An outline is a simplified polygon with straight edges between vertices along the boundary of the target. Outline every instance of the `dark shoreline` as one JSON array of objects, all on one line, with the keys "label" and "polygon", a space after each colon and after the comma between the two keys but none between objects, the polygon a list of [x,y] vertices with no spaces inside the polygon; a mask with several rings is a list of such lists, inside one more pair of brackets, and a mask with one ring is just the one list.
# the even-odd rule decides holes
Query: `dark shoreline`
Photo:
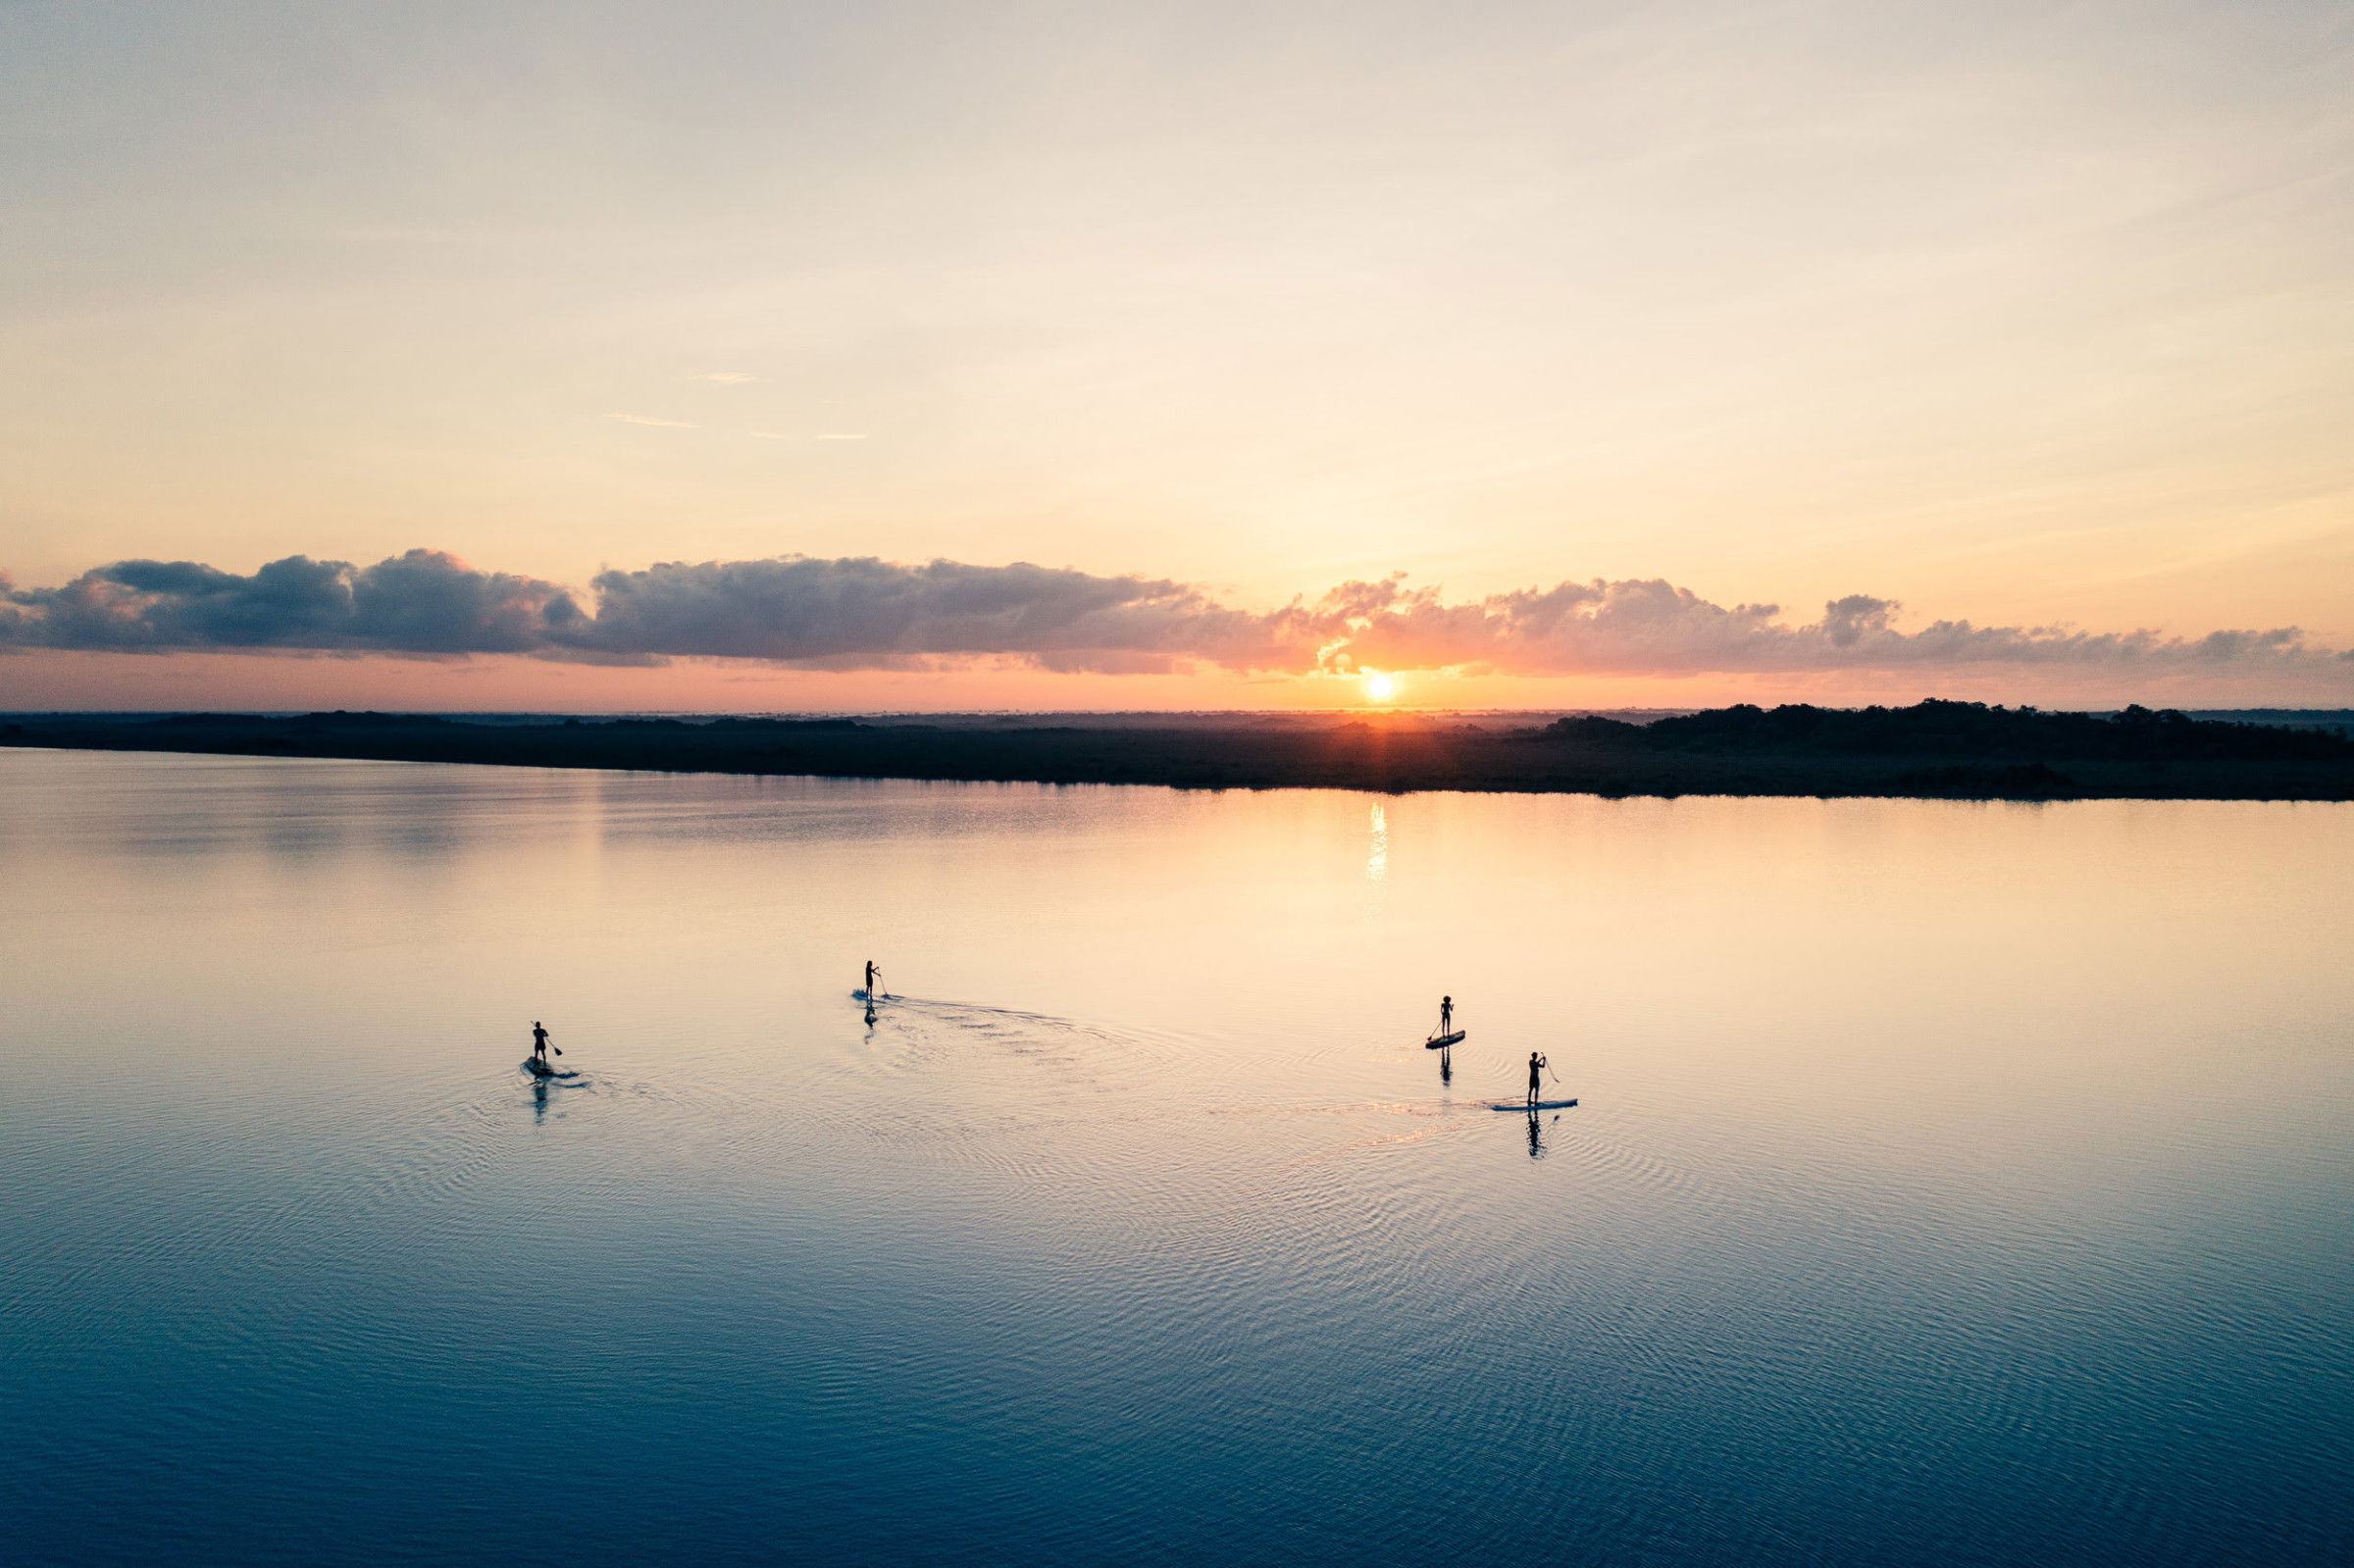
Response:
[{"label": "dark shoreline", "polygon": [[1151,784],[1183,788],[1338,788],[1374,791],[1580,792],[1612,796],[1749,795],[2055,800],[2075,798],[2354,800],[2354,743],[2327,730],[2205,722],[2152,714],[2144,724],[1950,703],[1902,710],[1729,709],[1639,726],[1577,718],[1547,727],[1405,714],[1350,719],[1239,715],[1040,725],[988,717],[924,720],[477,720],[416,715],[20,715],[0,723],[0,746],[930,781]]}]

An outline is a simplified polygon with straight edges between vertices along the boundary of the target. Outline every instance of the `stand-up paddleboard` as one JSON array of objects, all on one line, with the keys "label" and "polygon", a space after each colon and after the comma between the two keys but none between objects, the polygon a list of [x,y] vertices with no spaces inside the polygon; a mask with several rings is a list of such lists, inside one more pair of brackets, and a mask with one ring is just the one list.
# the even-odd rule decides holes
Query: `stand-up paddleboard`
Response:
[{"label": "stand-up paddleboard", "polygon": [[1578,1099],[1572,1098],[1563,1100],[1530,1102],[1523,1100],[1494,1100],[1488,1102],[1488,1108],[1500,1112],[1531,1112],[1562,1109],[1578,1106]]},{"label": "stand-up paddleboard", "polygon": [[865,988],[855,988],[849,993],[851,998],[872,1004],[879,1001],[901,999],[887,991],[871,994]]},{"label": "stand-up paddleboard", "polygon": [[1432,1037],[1425,1041],[1425,1049],[1440,1049],[1449,1047],[1464,1039],[1466,1032],[1458,1030],[1449,1034]]},{"label": "stand-up paddleboard", "polygon": [[541,1078],[558,1076],[558,1070],[548,1063],[536,1058],[526,1058],[521,1065],[523,1071],[532,1076]]}]

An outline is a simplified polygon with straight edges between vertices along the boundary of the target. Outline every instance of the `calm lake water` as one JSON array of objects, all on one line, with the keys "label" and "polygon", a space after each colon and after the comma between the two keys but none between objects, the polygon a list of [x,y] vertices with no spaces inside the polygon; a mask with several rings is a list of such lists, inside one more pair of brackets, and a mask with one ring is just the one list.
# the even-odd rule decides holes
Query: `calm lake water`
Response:
[{"label": "calm lake water", "polygon": [[[2354,1555],[2354,807],[2325,804],[1657,800],[885,784],[0,751],[0,1557],[11,1563],[625,1562],[1760,1564],[2322,1563]],[[1575,1108],[1530,1120],[1483,1101],[1520,1094],[1529,1050],[1545,1050]],[[540,1091],[518,1069],[538,1017],[579,1076]],[[1470,1036],[1446,1063],[1419,1044],[1446,990]],[[850,994],[870,955],[903,994],[869,1022]]]}]

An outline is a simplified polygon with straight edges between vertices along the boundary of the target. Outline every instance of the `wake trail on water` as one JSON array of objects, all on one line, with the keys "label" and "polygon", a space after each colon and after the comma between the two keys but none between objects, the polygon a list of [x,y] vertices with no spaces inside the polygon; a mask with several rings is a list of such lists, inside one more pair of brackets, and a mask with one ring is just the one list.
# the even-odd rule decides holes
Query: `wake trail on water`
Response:
[{"label": "wake trail on water", "polygon": [[872,1064],[888,1072],[933,1067],[941,1054],[977,1043],[1061,1073],[1075,1081],[1064,1087],[1102,1087],[1167,1065],[1181,1055],[1185,1043],[1178,1038],[1119,1029],[1041,1012],[942,999],[896,997],[877,1010],[876,1031],[900,1047],[896,1060],[884,1059]]}]

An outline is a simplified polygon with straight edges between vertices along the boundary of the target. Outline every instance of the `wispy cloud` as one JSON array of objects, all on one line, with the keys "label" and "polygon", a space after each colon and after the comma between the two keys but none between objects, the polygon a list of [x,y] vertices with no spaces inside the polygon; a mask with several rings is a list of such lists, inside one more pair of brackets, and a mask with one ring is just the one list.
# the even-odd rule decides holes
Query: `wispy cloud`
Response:
[{"label": "wispy cloud", "polygon": [[2153,677],[2292,677],[2354,692],[2354,656],[2307,644],[2294,628],[2217,632],[2195,637],[1941,620],[1905,632],[1895,602],[1860,594],[1829,601],[1816,620],[1790,620],[1771,604],[1720,605],[1661,580],[1568,582],[1463,601],[1393,579],[1352,582],[1270,611],[1237,608],[1180,581],[1037,567],[800,557],[665,564],[597,574],[586,595],[542,580],[476,570],[444,552],[414,550],[369,567],[293,555],[243,577],[192,562],[123,561],[95,569],[57,588],[15,589],[0,576],[0,646],[163,651],[181,648],[528,654],[583,662],[659,663],[675,657],[739,659],[844,670],[1005,658],[1051,670],[1131,673],[1208,667],[1243,673],[1456,670],[1527,676],[1665,676],[1894,672],[1945,676],[2068,668]]},{"label": "wispy cloud", "polygon": [[679,429],[693,429],[700,428],[691,423],[624,413],[611,413],[607,417],[617,421],[642,426]]},{"label": "wispy cloud", "polygon": [[870,438],[865,432],[824,432],[816,435],[815,439],[822,441],[861,441]]}]

